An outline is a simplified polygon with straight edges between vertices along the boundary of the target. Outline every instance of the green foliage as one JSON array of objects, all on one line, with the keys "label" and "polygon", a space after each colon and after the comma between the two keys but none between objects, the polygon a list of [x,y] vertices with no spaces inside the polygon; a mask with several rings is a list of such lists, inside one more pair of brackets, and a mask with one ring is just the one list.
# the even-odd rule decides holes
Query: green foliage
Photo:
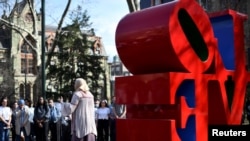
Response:
[{"label": "green foliage", "polygon": [[70,13],[70,18],[72,21],[72,23],[76,23],[73,25],[79,28],[87,28],[91,27],[92,23],[89,23],[90,16],[88,16],[87,11],[88,10],[85,10],[83,11],[81,6],[78,5],[76,10]]},{"label": "green foliage", "polygon": [[57,60],[55,65],[49,65],[48,70],[47,79],[56,80],[54,81],[59,82],[59,92],[63,93],[67,93],[69,91],[74,91],[73,87],[75,79],[79,77],[84,78],[88,83],[94,96],[101,95],[98,92],[99,89],[103,89],[103,83],[99,82],[104,82],[103,77],[105,72],[102,66],[102,61],[105,56],[97,55],[93,54],[93,48],[94,40],[90,40],[89,37],[94,37],[94,31],[90,28],[89,17],[86,10],[82,13],[82,8],[79,6],[76,11],[71,12],[71,16],[72,24],[68,25],[62,29],[63,31],[60,36],[58,45],[59,51],[54,53],[53,56]]}]

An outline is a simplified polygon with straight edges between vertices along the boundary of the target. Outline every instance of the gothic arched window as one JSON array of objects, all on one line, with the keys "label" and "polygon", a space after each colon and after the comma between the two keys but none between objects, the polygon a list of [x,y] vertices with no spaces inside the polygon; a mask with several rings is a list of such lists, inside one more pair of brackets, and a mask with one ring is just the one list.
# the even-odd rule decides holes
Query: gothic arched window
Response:
[{"label": "gothic arched window", "polygon": [[[34,51],[32,50],[32,46],[35,46],[35,41],[29,36],[28,35],[21,46],[21,73],[27,75],[32,74],[36,74],[35,69],[35,65],[37,60],[35,59],[34,55]],[[28,42],[25,41],[27,40]]]}]

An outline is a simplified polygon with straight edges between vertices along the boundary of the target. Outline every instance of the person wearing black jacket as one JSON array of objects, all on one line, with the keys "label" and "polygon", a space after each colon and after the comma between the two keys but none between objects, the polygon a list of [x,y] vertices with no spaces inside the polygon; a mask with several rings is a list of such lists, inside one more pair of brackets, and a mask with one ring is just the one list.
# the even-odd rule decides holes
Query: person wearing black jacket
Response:
[{"label": "person wearing black jacket", "polygon": [[18,109],[18,104],[16,100],[12,105],[12,116],[11,120],[12,118],[11,122],[12,126],[11,131],[12,137],[12,141],[16,141],[16,137],[15,126],[15,122],[16,116]]},{"label": "person wearing black jacket", "polygon": [[50,117],[50,110],[47,103],[44,99],[43,97],[39,97],[39,99],[35,108],[34,113],[34,122],[36,138],[36,141],[50,141],[48,140],[49,126],[49,122],[48,124]]}]

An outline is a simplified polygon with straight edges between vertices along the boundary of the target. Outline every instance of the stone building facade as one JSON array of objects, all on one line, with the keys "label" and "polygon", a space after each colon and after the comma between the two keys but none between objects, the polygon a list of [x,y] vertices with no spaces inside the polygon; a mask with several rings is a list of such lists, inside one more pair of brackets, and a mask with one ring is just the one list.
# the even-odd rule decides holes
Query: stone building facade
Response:
[{"label": "stone building facade", "polygon": [[37,91],[37,77],[39,69],[40,64],[40,60],[38,56],[40,56],[41,48],[41,15],[38,13],[34,13],[35,18],[32,20],[32,13],[29,6],[25,0],[15,4],[9,16],[5,15],[5,12],[2,16],[2,20],[0,22],[0,37],[1,35],[0,46],[1,61],[2,65],[0,67],[1,68],[0,81],[1,90],[0,96],[6,96],[12,101],[19,98],[29,98],[33,100],[35,99],[34,95],[36,95]]}]

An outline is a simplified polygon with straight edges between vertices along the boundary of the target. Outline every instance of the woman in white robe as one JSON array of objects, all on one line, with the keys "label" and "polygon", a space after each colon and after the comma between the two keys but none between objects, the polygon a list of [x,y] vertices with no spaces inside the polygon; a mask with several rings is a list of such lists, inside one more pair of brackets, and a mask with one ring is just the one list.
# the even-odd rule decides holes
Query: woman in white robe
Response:
[{"label": "woman in white robe", "polygon": [[95,141],[97,134],[97,133],[94,115],[95,111],[94,106],[94,98],[92,94],[89,90],[89,88],[85,80],[81,78],[77,78],[75,81],[75,86],[74,84],[75,91],[73,95],[72,99],[70,103],[63,103],[62,106],[62,115],[65,116],[72,114],[71,131],[72,137],[71,141]]}]

